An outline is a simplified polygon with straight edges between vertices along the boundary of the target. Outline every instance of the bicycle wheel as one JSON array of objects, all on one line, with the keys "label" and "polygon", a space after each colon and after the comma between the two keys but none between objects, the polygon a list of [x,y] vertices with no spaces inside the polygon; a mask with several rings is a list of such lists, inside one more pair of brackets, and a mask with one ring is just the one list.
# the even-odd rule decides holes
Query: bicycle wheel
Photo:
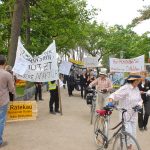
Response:
[{"label": "bicycle wheel", "polygon": [[141,149],[138,143],[134,137],[129,133],[125,132],[121,133],[119,133],[115,139],[113,146],[113,149],[111,150],[127,150],[131,149],[136,150],[141,150]]},{"label": "bicycle wheel", "polygon": [[106,122],[104,117],[97,115],[94,125],[94,136],[96,137],[94,137],[96,145],[100,148],[103,148],[105,144],[105,142],[104,137],[105,139],[104,134],[107,138],[108,134],[107,122]]}]

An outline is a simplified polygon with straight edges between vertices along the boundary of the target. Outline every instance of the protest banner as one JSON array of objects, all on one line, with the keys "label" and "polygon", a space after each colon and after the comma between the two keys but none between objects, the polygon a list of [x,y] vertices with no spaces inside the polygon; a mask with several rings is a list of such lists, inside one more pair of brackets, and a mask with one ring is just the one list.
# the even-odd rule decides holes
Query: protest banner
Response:
[{"label": "protest banner", "polygon": [[37,103],[34,101],[12,101],[14,102],[10,102],[8,106],[7,115],[7,122],[17,121],[30,120],[36,120],[37,114]]},{"label": "protest banner", "polygon": [[145,70],[144,65],[144,55],[134,58],[130,59],[125,59],[111,58],[109,59],[110,63],[110,72],[141,72]]},{"label": "protest banner", "polygon": [[69,75],[70,70],[72,65],[72,63],[65,61],[64,61],[60,64],[59,69],[59,73],[66,75]]},{"label": "protest banner", "polygon": [[56,50],[55,41],[53,41],[53,43],[49,45],[47,49],[40,55],[38,56],[32,57],[23,46],[19,38],[18,42],[17,53],[14,68],[13,66],[13,71],[15,72],[18,79],[34,82],[45,82],[54,80],[58,80],[58,70],[56,54]]},{"label": "protest banner", "polygon": [[84,63],[84,67],[88,68],[91,67],[89,68],[96,67],[100,67],[98,60],[98,57],[87,57],[83,59]]}]

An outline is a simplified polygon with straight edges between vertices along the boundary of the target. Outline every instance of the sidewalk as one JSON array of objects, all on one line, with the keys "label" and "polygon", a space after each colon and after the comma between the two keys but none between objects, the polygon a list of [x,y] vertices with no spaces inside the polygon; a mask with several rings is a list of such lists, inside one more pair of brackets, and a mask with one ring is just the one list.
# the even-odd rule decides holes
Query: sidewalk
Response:
[{"label": "sidewalk", "polygon": [[[8,145],[0,149],[3,150],[96,150],[96,146],[94,142],[93,135],[93,125],[90,125],[90,109],[86,104],[85,100],[80,98],[80,92],[75,91],[73,97],[68,97],[67,90],[61,89],[62,106],[63,114],[62,116],[58,114],[56,115],[49,114],[49,107],[48,109],[49,101],[49,92],[43,93],[44,101],[38,101],[38,115],[37,120],[33,121],[27,121],[7,123],[5,128],[4,135],[4,140],[8,141]],[[141,146],[142,150],[149,150],[150,144],[149,145],[150,131],[150,126],[148,126],[149,130],[146,132],[138,132],[138,140]],[[118,116],[114,111],[111,121],[112,121],[114,125],[117,121]]]}]

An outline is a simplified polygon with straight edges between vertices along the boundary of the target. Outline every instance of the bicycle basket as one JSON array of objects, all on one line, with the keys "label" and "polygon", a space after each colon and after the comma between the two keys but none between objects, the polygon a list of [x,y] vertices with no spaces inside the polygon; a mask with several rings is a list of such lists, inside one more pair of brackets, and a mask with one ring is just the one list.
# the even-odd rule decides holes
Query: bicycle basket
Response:
[{"label": "bicycle basket", "polygon": [[87,104],[92,104],[93,94],[91,93],[87,93],[86,100]]}]

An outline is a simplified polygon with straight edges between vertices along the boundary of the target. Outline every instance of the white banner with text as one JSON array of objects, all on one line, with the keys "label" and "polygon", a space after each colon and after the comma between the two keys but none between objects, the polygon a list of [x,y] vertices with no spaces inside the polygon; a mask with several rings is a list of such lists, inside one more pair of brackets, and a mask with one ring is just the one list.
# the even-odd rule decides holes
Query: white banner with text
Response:
[{"label": "white banner with text", "polygon": [[140,72],[144,71],[144,55],[134,58],[130,59],[125,59],[111,58],[109,59],[110,63],[110,72]]},{"label": "white banner with text", "polygon": [[98,57],[87,57],[83,59],[84,63],[84,66],[87,67],[99,67],[100,66],[98,61]]},{"label": "white banner with text", "polygon": [[45,82],[54,80],[58,80],[58,68],[56,54],[56,50],[55,41],[53,41],[53,43],[49,45],[47,49],[40,55],[38,56],[32,57],[23,46],[19,37],[18,42],[18,44],[16,57],[15,64],[13,68],[13,71],[16,75],[18,79],[34,82]]}]

